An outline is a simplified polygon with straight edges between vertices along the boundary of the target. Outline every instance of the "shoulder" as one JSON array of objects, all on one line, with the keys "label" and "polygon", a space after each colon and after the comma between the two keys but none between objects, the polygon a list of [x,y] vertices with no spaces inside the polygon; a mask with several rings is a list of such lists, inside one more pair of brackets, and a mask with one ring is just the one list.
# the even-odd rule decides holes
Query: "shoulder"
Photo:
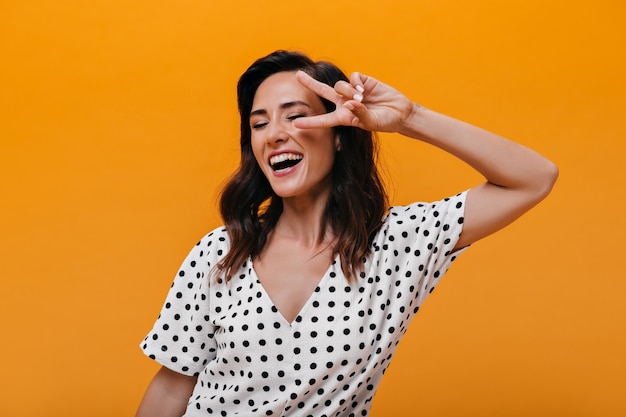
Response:
[{"label": "shoulder", "polygon": [[187,265],[195,266],[200,260],[203,265],[209,267],[214,266],[228,252],[230,245],[228,234],[224,226],[220,226],[205,234],[190,250],[185,261],[182,266],[183,268]]},{"label": "shoulder", "polygon": [[427,222],[431,219],[440,219],[444,218],[455,217],[459,219],[463,218],[464,209],[467,192],[466,190],[453,196],[447,197],[437,201],[431,202],[416,202],[406,205],[392,206],[385,221],[386,223],[395,224],[412,223],[416,222],[421,223]]},{"label": "shoulder", "polygon": [[227,230],[225,226],[221,226],[212,230],[203,236],[198,242],[195,246],[200,246],[204,245],[207,247],[212,247],[223,249],[228,249],[230,244]]},{"label": "shoulder", "polygon": [[466,191],[458,194],[432,202],[415,202],[407,205],[391,207],[382,227],[374,241],[383,249],[392,248],[397,251],[411,252],[422,247],[429,249],[438,245],[445,245],[448,252],[447,246],[451,242],[455,244],[462,231],[464,220],[464,211]]}]

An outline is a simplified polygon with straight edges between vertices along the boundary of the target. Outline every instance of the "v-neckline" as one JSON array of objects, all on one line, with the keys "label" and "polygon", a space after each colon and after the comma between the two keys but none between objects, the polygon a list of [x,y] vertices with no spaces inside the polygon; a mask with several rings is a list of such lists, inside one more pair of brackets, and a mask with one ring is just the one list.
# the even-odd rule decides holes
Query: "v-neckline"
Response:
[{"label": "v-neckline", "polygon": [[320,278],[316,286],[308,296],[298,312],[292,321],[289,321],[275,304],[260,279],[254,267],[254,264],[251,258],[248,259],[249,261],[251,273],[250,275],[254,284],[260,287],[260,291],[266,303],[270,305],[278,314],[284,322],[288,324],[290,327],[294,327],[296,323],[298,323],[307,309],[308,306],[313,303],[315,296],[326,284],[326,282],[333,271],[337,262],[339,262],[339,256],[337,255],[330,264],[324,273]]}]

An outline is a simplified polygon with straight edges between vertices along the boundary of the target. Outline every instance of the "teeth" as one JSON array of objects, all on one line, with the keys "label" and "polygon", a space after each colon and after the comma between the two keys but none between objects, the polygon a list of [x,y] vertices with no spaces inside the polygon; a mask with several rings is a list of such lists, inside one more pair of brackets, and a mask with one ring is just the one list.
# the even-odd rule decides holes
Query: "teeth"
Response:
[{"label": "teeth", "polygon": [[300,160],[304,157],[301,155],[289,153],[284,153],[282,154],[271,157],[269,161],[271,165],[274,165],[281,162],[288,160]]}]

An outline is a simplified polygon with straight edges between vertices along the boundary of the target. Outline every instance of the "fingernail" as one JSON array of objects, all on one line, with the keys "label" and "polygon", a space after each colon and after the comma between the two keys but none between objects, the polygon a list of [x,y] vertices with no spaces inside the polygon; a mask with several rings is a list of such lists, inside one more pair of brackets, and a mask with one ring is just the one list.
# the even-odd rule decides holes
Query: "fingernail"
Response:
[{"label": "fingernail", "polygon": [[362,94],[364,93],[364,88],[360,85],[358,85],[355,87],[358,92]]},{"label": "fingernail", "polygon": [[362,102],[363,98],[363,96],[362,95],[357,93],[353,95],[353,98],[355,101]]}]

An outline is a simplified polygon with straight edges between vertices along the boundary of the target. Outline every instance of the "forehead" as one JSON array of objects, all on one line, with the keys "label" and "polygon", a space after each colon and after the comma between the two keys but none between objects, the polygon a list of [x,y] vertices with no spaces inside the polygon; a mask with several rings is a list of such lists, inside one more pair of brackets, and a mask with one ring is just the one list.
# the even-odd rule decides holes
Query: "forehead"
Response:
[{"label": "forehead", "polygon": [[267,109],[277,106],[281,104],[298,100],[303,101],[316,109],[323,110],[323,105],[320,98],[314,93],[298,82],[295,76],[296,72],[280,72],[270,76],[261,83],[258,88],[253,99],[252,110]]}]

